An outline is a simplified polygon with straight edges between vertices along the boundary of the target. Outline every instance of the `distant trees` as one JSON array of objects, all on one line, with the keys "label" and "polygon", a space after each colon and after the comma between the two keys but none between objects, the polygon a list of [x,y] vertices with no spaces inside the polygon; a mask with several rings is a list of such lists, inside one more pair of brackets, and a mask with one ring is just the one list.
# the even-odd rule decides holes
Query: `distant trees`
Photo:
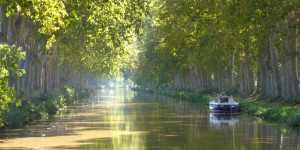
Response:
[{"label": "distant trees", "polygon": [[145,81],[158,85],[163,84],[169,84],[174,88],[185,90],[197,90],[234,91],[245,94],[250,94],[254,92],[270,96],[276,96],[294,99],[299,99],[298,59],[299,51],[299,9],[300,3],[295,0],[290,0],[270,1],[266,0],[260,1],[253,0],[239,1],[226,1],[222,0],[204,1],[175,0],[171,1],[158,1],[153,2],[152,15],[149,19],[148,29],[144,36],[145,40],[143,46],[140,63],[134,79],[137,84],[143,85]]}]

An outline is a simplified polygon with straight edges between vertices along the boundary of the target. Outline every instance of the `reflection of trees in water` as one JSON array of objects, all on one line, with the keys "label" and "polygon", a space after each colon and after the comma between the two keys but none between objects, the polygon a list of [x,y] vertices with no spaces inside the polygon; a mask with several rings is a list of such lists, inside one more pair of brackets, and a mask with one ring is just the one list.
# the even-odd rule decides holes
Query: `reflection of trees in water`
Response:
[{"label": "reflection of trees in water", "polygon": [[249,122],[249,120],[244,119],[240,120],[238,124],[242,124],[238,126],[238,130],[243,134],[241,135],[249,135],[247,136],[242,136],[239,138],[244,139],[245,144],[250,145],[253,149],[259,147],[257,148],[264,149],[280,149],[280,147],[283,149],[299,149],[300,147],[300,140],[299,136],[283,135],[281,131],[277,129],[276,129],[275,125],[267,125],[262,123],[254,122]]},{"label": "reflection of trees in water", "polygon": [[[269,149],[291,149],[295,149],[300,148],[299,143],[300,139],[299,136],[286,136],[272,126],[256,122],[242,116],[240,119],[237,115],[220,115],[215,117],[214,125],[210,124],[210,115],[207,108],[201,108],[201,107],[189,102],[182,102],[173,98],[158,95],[154,95],[142,93],[136,93],[134,100],[140,101],[142,97],[147,97],[141,101],[146,102],[153,101],[158,103],[155,110],[156,116],[155,115],[156,120],[174,122],[169,124],[156,122],[152,127],[156,129],[158,125],[163,134],[175,134],[180,135],[172,138],[175,143],[174,145],[180,145],[179,148],[197,149],[196,146],[201,147],[201,149],[262,149],[260,150]],[[194,146],[191,145],[185,146],[178,144],[184,141],[188,143],[193,143]],[[172,141],[170,137],[163,140],[166,145]],[[152,136],[157,137],[160,137],[154,134],[151,134],[146,137]],[[217,128],[213,125],[219,126]]]},{"label": "reflection of trees in water", "polygon": [[137,110],[133,110],[132,108],[136,108],[134,107],[128,106],[125,104],[129,104],[132,100],[135,94],[128,90],[115,90],[114,93],[110,93],[110,95],[115,95],[113,101],[116,105],[112,105],[106,112],[103,116],[105,121],[111,122],[110,123],[110,130],[112,130],[115,135],[115,136],[112,137],[111,142],[111,148],[114,149],[122,149],[138,147],[144,147],[144,141],[141,134],[132,134],[132,132],[138,131],[136,125],[137,118],[134,116],[137,116]]},{"label": "reflection of trees in water", "polygon": [[[193,103],[185,102],[168,97],[138,92],[133,92],[129,90],[110,90],[106,91],[99,91],[100,96],[95,96],[93,103],[95,107],[89,106],[79,107],[72,109],[70,113],[56,117],[54,121],[45,122],[28,129],[31,132],[24,133],[23,137],[30,136],[39,136],[44,132],[47,136],[76,136],[77,130],[82,134],[81,129],[87,131],[94,131],[101,134],[101,130],[110,130],[113,135],[106,138],[101,138],[88,135],[83,140],[79,141],[82,145],[57,147],[60,149],[129,149],[134,147],[138,149],[172,149],[237,149],[235,150],[243,149],[247,150],[258,149],[262,150],[267,149],[298,149],[300,140],[299,136],[286,136],[272,126],[256,122],[242,116],[232,116],[216,115],[211,117],[207,107],[203,108]],[[232,119],[234,124],[229,123]],[[219,125],[218,129],[215,125]]]}]

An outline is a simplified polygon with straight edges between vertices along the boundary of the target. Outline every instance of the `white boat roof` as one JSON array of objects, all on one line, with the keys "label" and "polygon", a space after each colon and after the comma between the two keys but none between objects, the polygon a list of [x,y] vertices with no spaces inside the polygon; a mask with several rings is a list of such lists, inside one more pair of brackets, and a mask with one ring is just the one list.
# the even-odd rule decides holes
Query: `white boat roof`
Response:
[{"label": "white boat roof", "polygon": [[221,96],[221,98],[232,98],[232,96]]}]

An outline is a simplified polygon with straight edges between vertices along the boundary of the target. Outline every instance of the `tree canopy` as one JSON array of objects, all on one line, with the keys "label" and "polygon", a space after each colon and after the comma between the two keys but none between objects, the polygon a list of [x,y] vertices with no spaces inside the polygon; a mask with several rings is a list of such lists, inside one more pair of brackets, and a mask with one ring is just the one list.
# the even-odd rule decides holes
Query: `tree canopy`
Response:
[{"label": "tree canopy", "polygon": [[[16,103],[15,95],[15,91],[23,91],[30,97],[34,92],[42,90],[46,93],[50,90],[56,88],[60,85],[69,84],[83,84],[85,81],[88,85],[91,75],[95,78],[108,78],[114,76],[119,73],[129,76],[127,70],[132,70],[133,59],[135,59],[136,53],[132,44],[143,31],[144,21],[149,9],[149,0],[126,0],[122,1],[116,0],[66,0],[62,1],[58,0],[5,0],[0,2],[1,8],[1,32],[0,36],[1,46],[1,84],[0,111],[6,111],[9,103]],[[26,70],[26,74],[21,78],[15,78],[22,75]],[[0,112],[0,119],[2,115]]]},{"label": "tree canopy", "polygon": [[[222,0],[204,1],[177,0],[167,1],[162,1],[158,0],[152,3],[151,12],[151,16],[147,18],[149,22],[146,26],[142,47],[143,51],[141,54],[139,66],[133,79],[140,85],[147,85],[147,83],[152,83],[156,85],[168,84],[176,88],[190,90],[203,89],[211,89],[219,91],[224,90],[236,90],[241,93],[253,93],[255,90],[264,94],[275,96],[284,96],[298,98],[298,86],[299,82],[297,70],[297,60],[299,48],[297,45],[299,36],[299,2],[295,0],[291,0],[270,1],[266,0],[260,1],[253,0],[239,1],[226,1]],[[285,79],[287,76],[294,77],[292,82],[285,85],[281,85],[282,82],[287,83]],[[284,93],[284,89],[295,87],[294,94]],[[276,90],[272,90],[274,86]]]}]

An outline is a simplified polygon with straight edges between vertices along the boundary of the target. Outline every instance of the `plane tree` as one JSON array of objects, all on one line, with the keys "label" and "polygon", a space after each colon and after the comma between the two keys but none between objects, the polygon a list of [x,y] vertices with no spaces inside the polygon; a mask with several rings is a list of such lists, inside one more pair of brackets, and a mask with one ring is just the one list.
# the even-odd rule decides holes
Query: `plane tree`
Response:
[{"label": "plane tree", "polygon": [[[145,47],[143,54],[144,55],[141,65],[145,64],[149,67],[154,69],[152,74],[158,77],[154,79],[159,81],[159,78],[169,78],[162,83],[173,84],[174,88],[189,90],[202,90],[213,89],[217,91],[230,90],[245,94],[249,94],[256,92],[263,95],[274,96],[279,96],[297,99],[299,94],[299,83],[297,65],[298,50],[297,45],[299,22],[299,2],[294,0],[290,1],[286,0],[274,1],[258,1],[254,0],[244,1],[225,1],[221,0],[205,1],[192,1],[184,0],[162,1],[156,0],[153,6],[152,17],[153,22],[151,25],[152,30],[145,33],[153,35],[157,42],[151,49]],[[156,60],[147,59],[147,56],[151,57],[155,53],[158,57],[152,58]],[[153,62],[163,62],[158,68]],[[164,73],[169,76],[163,76]],[[289,76],[291,80],[287,80]]]}]

